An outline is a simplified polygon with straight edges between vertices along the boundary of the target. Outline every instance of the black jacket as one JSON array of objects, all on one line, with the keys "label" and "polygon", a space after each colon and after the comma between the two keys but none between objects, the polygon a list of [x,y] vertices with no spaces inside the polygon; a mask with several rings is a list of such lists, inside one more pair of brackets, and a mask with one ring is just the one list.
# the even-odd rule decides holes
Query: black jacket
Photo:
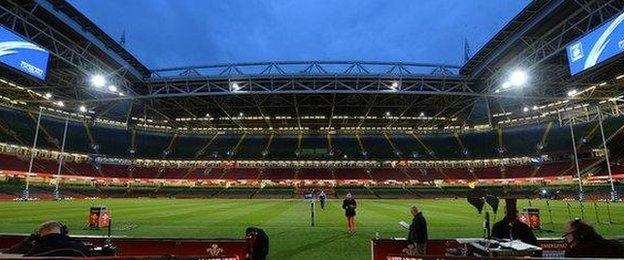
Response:
[{"label": "black jacket", "polygon": [[349,217],[357,215],[355,210],[357,206],[355,199],[345,199],[344,198],[342,207],[345,211],[345,216]]},{"label": "black jacket", "polygon": [[269,252],[269,238],[265,231],[262,229],[254,227],[251,227],[246,229],[246,235],[250,235],[251,231],[256,233],[254,239],[252,251],[252,260],[261,260],[266,259]]},{"label": "black jacket", "polygon": [[537,239],[533,233],[532,229],[526,224],[522,222],[515,218],[510,218],[512,219],[506,217],[501,220],[493,225],[491,234],[493,238],[504,239],[509,239],[510,237],[514,239],[518,239],[523,242],[529,244],[534,245],[538,245]]},{"label": "black jacket", "polygon": [[582,258],[624,258],[624,246],[620,243],[616,241],[612,240],[608,240],[603,238],[599,238],[591,240],[582,242],[573,247],[565,251],[565,257]]},{"label": "black jacket", "polygon": [[51,234],[38,238],[30,250],[24,256],[69,256],[80,257],[89,256],[89,250],[85,247],[83,243],[68,236],[59,234]]},{"label": "black jacket", "polygon": [[428,240],[427,224],[425,219],[422,214],[422,212],[420,212],[415,216],[414,216],[413,220],[409,228],[408,241],[411,243],[426,243]]}]

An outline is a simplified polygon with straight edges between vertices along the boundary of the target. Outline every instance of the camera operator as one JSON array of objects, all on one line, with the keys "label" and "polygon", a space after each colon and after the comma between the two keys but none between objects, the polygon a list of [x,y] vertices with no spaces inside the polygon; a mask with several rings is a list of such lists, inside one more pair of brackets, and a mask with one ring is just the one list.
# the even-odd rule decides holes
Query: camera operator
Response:
[{"label": "camera operator", "polygon": [[66,226],[57,221],[47,221],[40,225],[36,232],[21,242],[15,245],[3,253],[20,254],[24,254],[24,256],[60,256],[83,257],[89,256],[89,250],[85,247],[83,243],[68,236],[68,230]]}]

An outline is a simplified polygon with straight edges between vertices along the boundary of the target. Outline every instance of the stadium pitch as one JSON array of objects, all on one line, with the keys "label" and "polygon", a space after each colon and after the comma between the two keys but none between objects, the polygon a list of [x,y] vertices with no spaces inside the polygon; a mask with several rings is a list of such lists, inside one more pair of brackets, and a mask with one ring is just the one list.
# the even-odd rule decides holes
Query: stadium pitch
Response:
[{"label": "stadium pitch", "polygon": [[[416,205],[421,208],[428,222],[430,238],[481,237],[482,216],[463,199],[399,200],[358,200],[357,233],[351,234],[346,233],[346,223],[340,200],[330,200],[325,210],[316,207],[316,226],[310,227],[310,204],[303,200],[216,199],[107,199],[94,200],[19,202],[0,202],[0,233],[30,233],[41,222],[51,219],[60,220],[68,225],[72,234],[104,235],[104,231],[83,230],[87,220],[88,207],[92,205],[107,205],[111,210],[115,225],[137,225],[133,230],[114,231],[114,235],[136,237],[240,238],[244,236],[244,229],[249,226],[257,226],[265,229],[270,237],[270,259],[370,259],[370,240],[378,233],[380,237],[404,237],[407,232],[396,223],[401,220],[410,221],[409,206]],[[624,203],[610,203],[610,210],[613,224],[609,224],[606,202],[600,202],[596,205],[592,202],[586,202],[584,206],[585,220],[593,224],[602,235],[613,237],[624,234]],[[553,232],[539,231],[535,233],[539,237],[561,237],[564,222],[569,218],[568,207],[564,201],[551,201],[553,224],[551,224],[545,201],[533,200],[531,205],[541,208],[543,227]],[[581,217],[579,202],[570,202],[570,216]],[[529,202],[525,200],[519,202],[519,208],[528,206]],[[502,209],[497,215],[499,220],[503,214]]]}]

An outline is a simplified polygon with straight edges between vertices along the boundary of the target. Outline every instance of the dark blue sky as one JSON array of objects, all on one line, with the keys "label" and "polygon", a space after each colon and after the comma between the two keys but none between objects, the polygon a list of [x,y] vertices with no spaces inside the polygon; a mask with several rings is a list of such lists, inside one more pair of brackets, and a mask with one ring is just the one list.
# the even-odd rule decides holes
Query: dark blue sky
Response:
[{"label": "dark blue sky", "polygon": [[443,63],[457,65],[463,64],[463,42],[466,37],[474,53],[485,43],[527,4],[528,0],[288,0],[261,1],[249,0],[109,0],[104,1],[82,0],[69,1],[115,39],[119,39],[122,31],[126,31],[126,48],[148,67],[153,68],[237,62],[274,61],[333,60],[394,61]]}]

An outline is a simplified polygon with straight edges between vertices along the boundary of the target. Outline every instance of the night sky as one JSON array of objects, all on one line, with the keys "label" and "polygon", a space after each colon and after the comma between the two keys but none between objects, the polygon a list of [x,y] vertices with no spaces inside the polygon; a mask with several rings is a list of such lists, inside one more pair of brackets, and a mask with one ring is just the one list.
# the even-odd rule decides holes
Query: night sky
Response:
[{"label": "night sky", "polygon": [[528,4],[527,0],[282,0],[261,1],[245,0],[108,0],[104,1],[82,0],[69,0],[114,39],[120,39],[122,31],[126,32],[126,48],[148,67],[157,68],[224,63],[270,61],[334,61],[339,60],[425,62],[458,65],[464,64],[464,40],[467,39],[473,54],[512,18]]}]

